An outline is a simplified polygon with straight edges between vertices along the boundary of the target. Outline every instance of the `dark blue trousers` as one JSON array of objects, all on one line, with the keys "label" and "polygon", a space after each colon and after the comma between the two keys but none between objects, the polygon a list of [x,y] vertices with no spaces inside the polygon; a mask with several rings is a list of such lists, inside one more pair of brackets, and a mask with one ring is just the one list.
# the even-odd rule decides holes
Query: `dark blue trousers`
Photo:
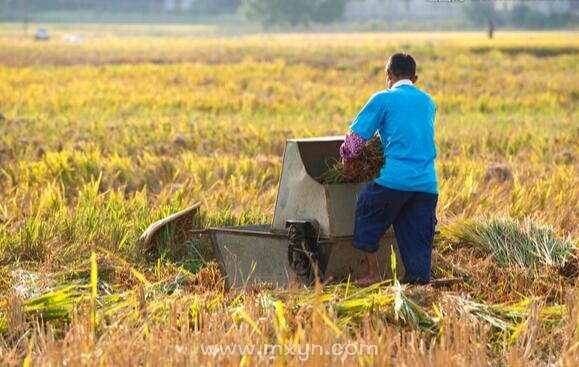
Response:
[{"label": "dark blue trousers", "polygon": [[380,240],[391,225],[393,225],[398,247],[405,269],[405,275],[403,282],[426,283],[430,281],[432,246],[436,222],[436,208],[438,195],[429,193],[402,191],[387,188],[373,182],[367,185],[359,195],[357,203],[353,241],[353,247],[371,253],[378,251]]}]

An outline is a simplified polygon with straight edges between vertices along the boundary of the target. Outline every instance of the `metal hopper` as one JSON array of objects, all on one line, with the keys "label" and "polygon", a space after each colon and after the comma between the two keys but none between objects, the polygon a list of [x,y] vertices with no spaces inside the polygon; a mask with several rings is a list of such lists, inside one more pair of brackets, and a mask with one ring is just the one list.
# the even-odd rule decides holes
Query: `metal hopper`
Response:
[{"label": "metal hopper", "polygon": [[339,148],[345,137],[323,137],[325,138],[293,139],[287,141],[284,153],[281,176],[278,191],[272,228],[273,231],[285,229],[287,221],[296,219],[316,221],[319,226],[319,236],[323,238],[333,238],[353,235],[354,219],[357,196],[364,184],[337,184],[327,185],[321,184],[315,179],[322,175],[332,164],[339,161]]}]

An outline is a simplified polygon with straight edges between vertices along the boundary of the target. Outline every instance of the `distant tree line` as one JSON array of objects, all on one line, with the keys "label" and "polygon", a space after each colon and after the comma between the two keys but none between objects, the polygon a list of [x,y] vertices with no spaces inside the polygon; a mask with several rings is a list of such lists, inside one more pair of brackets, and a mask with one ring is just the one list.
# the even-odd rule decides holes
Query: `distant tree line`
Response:
[{"label": "distant tree line", "polygon": [[469,23],[479,26],[485,26],[490,20],[496,26],[504,26],[516,28],[541,29],[550,28],[562,28],[575,25],[579,22],[579,18],[575,15],[571,13],[560,13],[544,14],[534,10],[523,3],[518,3],[509,11],[498,11],[493,7],[493,3],[488,1],[475,1],[465,8],[465,14]]},{"label": "distant tree line", "polygon": [[[256,21],[266,28],[278,28],[307,26],[314,23],[330,23],[343,19],[345,8],[349,0],[192,0],[189,4],[189,13],[196,14],[240,13],[250,20]],[[152,14],[165,9],[165,0],[0,0],[0,20],[12,20],[25,18],[25,14],[55,11],[96,11],[133,14]],[[510,11],[496,11],[493,1],[472,1],[465,4],[466,23],[477,26],[485,26],[491,22],[494,26],[518,28],[560,28],[576,26],[579,22],[577,15],[572,13],[544,14],[530,8],[523,2],[516,3]],[[183,13],[183,9],[177,5],[186,0],[172,0],[175,5],[174,13]]]},{"label": "distant tree line", "polygon": [[[192,13],[234,13],[240,10],[248,19],[256,21],[267,27],[301,26],[313,23],[328,23],[341,19],[347,0],[194,0],[189,3],[188,10]],[[121,13],[126,12],[148,12],[165,9],[165,0],[29,0],[0,0],[0,11],[8,12],[16,16],[24,12],[36,13],[66,11],[70,12],[79,11],[96,11]],[[183,12],[182,7],[178,6],[184,0],[173,0],[174,12]]]},{"label": "distant tree line", "polygon": [[242,10],[249,19],[257,21],[266,27],[285,26],[289,25],[293,27],[301,25],[307,25],[311,23],[329,23],[338,20],[342,18],[347,0],[294,0],[290,1],[286,0],[244,0]]},{"label": "distant tree line", "polygon": [[[0,5],[4,5],[2,8],[14,11],[20,10],[23,6],[27,6],[31,12],[61,11],[97,11],[120,12],[136,12],[146,10],[160,10],[164,8],[165,0],[0,0]],[[190,5],[190,12],[236,12],[241,4],[242,0],[193,0]],[[182,0],[174,0],[176,4]]]}]

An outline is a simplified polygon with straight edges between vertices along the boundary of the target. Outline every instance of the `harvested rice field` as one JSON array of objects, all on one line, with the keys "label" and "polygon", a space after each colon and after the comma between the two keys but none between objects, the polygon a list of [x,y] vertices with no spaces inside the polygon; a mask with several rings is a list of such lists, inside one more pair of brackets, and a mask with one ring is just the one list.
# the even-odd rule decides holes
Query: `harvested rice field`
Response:
[{"label": "harvested rice field", "polygon": [[[84,27],[77,30],[83,42],[65,43],[62,36],[71,30],[55,30],[51,42],[35,42],[21,37],[18,27],[2,26],[0,38],[0,365],[7,366],[161,366],[286,366],[354,365],[369,366],[575,366],[579,364],[579,221],[579,35],[571,32],[499,33],[490,41],[481,33],[274,34],[229,37],[208,35],[188,36],[186,25],[178,32],[159,35]],[[151,223],[201,201],[200,228],[271,223],[286,139],[344,134],[358,111],[375,91],[385,88],[384,65],[389,55],[402,49],[417,58],[420,87],[429,92],[437,103],[436,136],[440,187],[432,278],[461,278],[459,282],[434,286],[403,285],[395,278],[361,289],[348,282],[330,282],[308,287],[277,288],[264,284],[229,290],[202,235],[181,243],[145,249],[138,237]],[[327,179],[340,181],[338,171]]]}]

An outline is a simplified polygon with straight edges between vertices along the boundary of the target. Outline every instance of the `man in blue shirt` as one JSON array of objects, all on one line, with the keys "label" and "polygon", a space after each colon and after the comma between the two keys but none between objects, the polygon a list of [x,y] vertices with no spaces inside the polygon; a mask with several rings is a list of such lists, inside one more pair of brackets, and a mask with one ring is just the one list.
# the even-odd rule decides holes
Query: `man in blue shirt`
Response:
[{"label": "man in blue shirt", "polygon": [[436,221],[436,208],[438,196],[438,184],[434,161],[436,157],[434,137],[434,124],[436,107],[432,97],[414,86],[417,79],[415,60],[409,54],[397,53],[389,58],[386,69],[388,88],[373,95],[350,126],[351,130],[340,150],[346,175],[351,175],[350,162],[361,154],[365,141],[371,139],[378,131],[384,148],[385,162],[378,178],[367,185],[358,198],[353,241],[353,246],[365,252],[368,264],[368,275],[357,281],[358,285],[365,286],[382,280],[376,254],[380,240],[389,227],[393,225],[405,271],[404,283],[428,283],[430,279],[432,245]]}]

